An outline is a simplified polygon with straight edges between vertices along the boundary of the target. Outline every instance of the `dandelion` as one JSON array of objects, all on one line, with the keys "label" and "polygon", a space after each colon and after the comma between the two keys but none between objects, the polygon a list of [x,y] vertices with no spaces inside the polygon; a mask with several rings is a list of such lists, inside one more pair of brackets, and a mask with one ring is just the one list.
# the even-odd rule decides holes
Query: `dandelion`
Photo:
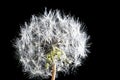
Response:
[{"label": "dandelion", "polygon": [[33,15],[31,20],[29,24],[27,23],[25,23],[24,27],[21,27],[20,37],[16,39],[16,48],[17,48],[20,61],[23,65],[24,72],[28,72],[32,74],[30,75],[36,76],[40,76],[43,78],[47,78],[50,76],[52,76],[51,80],[55,80],[55,78],[58,73],[59,72],[63,72],[67,73],[70,68],[74,68],[81,65],[81,59],[86,57],[87,55],[87,42],[89,38],[86,33],[82,28],[84,27],[79,21],[68,15],[61,15],[60,11],[59,10],[55,10],[55,11],[50,10],[49,12],[45,11],[43,15],[37,17]]}]

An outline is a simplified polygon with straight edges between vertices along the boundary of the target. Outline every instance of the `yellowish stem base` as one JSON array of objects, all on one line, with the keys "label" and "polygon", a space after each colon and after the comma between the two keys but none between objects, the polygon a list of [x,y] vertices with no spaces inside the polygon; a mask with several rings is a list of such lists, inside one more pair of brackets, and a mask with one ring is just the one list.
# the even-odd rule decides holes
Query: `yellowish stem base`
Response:
[{"label": "yellowish stem base", "polygon": [[51,80],[55,80],[56,72],[56,64],[53,64],[52,71],[52,76]]}]

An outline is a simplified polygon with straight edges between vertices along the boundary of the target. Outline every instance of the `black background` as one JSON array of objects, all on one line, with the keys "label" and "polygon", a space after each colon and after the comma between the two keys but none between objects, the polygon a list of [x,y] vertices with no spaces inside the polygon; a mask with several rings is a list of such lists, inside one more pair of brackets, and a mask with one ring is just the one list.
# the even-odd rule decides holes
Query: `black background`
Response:
[{"label": "black background", "polygon": [[[5,55],[3,56],[1,56],[2,66],[1,70],[4,78],[3,80],[40,80],[39,78],[35,78],[29,79],[28,74],[22,72],[22,68],[20,63],[16,59],[14,46],[13,48],[13,40],[18,36],[19,30],[21,25],[24,25],[24,21],[29,22],[31,17],[33,14],[38,15],[44,12],[45,8],[45,6],[48,10],[51,9],[58,9],[62,11],[66,14],[70,14],[69,13],[76,18],[79,17],[80,21],[84,22],[87,27],[87,32],[91,37],[89,41],[92,44],[89,50],[91,52],[83,63],[82,66],[77,68],[77,72],[75,73],[71,73],[71,71],[69,75],[60,74],[56,80],[95,80],[102,79],[100,80],[107,79],[113,76],[112,74],[111,76],[113,70],[113,66],[114,62],[111,59],[111,53],[112,53],[109,48],[108,50],[107,48],[109,45],[109,40],[105,38],[109,38],[108,34],[110,31],[111,27],[107,25],[109,24],[108,23],[112,25],[111,21],[112,16],[108,16],[111,15],[112,15],[111,10],[113,10],[112,4],[108,2],[92,1],[88,1],[64,0],[54,0],[56,1],[50,0],[40,0],[37,2],[38,1],[29,2],[31,1],[25,2],[26,1],[20,2],[22,1],[4,2],[3,4],[1,13],[4,13],[1,15],[2,21],[3,26],[2,24],[0,31],[1,31],[2,49],[1,54]],[[50,80],[50,77],[49,79],[46,80]],[[112,32],[111,35],[112,37]]]}]

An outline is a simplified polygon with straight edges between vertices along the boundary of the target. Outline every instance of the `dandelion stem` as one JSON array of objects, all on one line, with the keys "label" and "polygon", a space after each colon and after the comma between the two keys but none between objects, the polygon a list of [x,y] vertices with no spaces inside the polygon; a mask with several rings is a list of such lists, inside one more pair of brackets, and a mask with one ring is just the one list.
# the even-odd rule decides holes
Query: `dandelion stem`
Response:
[{"label": "dandelion stem", "polygon": [[56,72],[56,64],[54,63],[52,67],[52,76],[51,80],[55,80]]}]

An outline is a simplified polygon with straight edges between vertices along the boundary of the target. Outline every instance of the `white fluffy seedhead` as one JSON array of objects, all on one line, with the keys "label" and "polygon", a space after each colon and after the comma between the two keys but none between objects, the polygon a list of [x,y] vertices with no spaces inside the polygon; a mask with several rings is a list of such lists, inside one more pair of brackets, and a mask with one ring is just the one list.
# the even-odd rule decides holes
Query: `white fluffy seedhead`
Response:
[{"label": "white fluffy seedhead", "polygon": [[33,75],[38,75],[44,78],[46,78],[50,76],[51,74],[51,67],[47,69],[45,68],[46,60],[46,54],[50,51],[52,46],[54,45],[65,53],[65,55],[60,57],[63,59],[68,58],[66,59],[70,62],[67,64],[62,61],[64,60],[59,61],[59,60],[55,62],[56,64],[56,71],[67,72],[68,72],[69,68],[79,66],[81,65],[81,59],[86,57],[88,55],[86,54],[87,48],[87,42],[89,38],[86,33],[82,28],[84,27],[79,21],[74,19],[74,18],[67,15],[62,14],[62,17],[58,10],[54,10],[56,11],[49,11],[48,14],[46,10],[43,15],[36,17],[37,16],[32,16],[32,18],[29,24],[25,23],[24,27],[21,28],[21,31],[19,39],[18,37],[16,43],[16,47],[18,50],[19,58],[23,65],[24,69],[25,72],[29,72]]}]

